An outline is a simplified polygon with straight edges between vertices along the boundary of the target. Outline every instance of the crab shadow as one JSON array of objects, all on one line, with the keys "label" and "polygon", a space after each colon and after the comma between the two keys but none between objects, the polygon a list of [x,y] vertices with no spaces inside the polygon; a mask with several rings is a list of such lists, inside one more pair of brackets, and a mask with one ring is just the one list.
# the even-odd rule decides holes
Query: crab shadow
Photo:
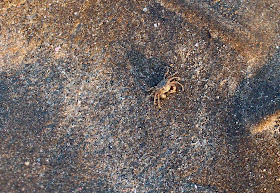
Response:
[{"label": "crab shadow", "polygon": [[141,84],[141,86],[144,86],[146,91],[149,88],[156,86],[163,78],[164,80],[165,73],[167,72],[168,66],[166,63],[154,57],[150,58],[145,57],[142,53],[133,49],[127,52],[127,57],[132,67],[130,70],[130,72],[135,80]]}]

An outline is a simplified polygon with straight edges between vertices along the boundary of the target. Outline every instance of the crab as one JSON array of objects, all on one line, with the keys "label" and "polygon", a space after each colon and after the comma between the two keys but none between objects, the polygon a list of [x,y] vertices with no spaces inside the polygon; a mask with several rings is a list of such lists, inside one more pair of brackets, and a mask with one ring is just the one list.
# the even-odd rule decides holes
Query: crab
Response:
[{"label": "crab", "polygon": [[[181,79],[181,78],[177,76],[173,76],[178,73],[174,73],[172,77],[167,78],[165,78],[159,82],[156,86],[151,88],[147,90],[147,92],[151,92],[150,96],[153,95],[154,95],[154,105],[157,105],[159,109],[160,107],[161,109],[161,104],[160,100],[163,99],[168,98],[166,97],[170,94],[176,93],[177,89],[177,85],[179,85],[181,88],[183,92],[184,90],[184,89],[183,85],[179,82]],[[169,72],[167,70],[167,72],[166,74]],[[164,76],[166,77],[166,75]]]}]

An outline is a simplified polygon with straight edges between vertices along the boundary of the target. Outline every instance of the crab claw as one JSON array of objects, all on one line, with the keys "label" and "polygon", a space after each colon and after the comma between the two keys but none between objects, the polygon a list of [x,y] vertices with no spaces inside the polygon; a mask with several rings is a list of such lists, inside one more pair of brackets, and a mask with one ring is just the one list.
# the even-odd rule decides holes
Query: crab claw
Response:
[{"label": "crab claw", "polygon": [[175,93],[177,89],[176,86],[171,86],[170,90],[170,94]]},{"label": "crab claw", "polygon": [[163,99],[167,97],[168,96],[164,93],[163,95],[162,93],[160,97]]}]

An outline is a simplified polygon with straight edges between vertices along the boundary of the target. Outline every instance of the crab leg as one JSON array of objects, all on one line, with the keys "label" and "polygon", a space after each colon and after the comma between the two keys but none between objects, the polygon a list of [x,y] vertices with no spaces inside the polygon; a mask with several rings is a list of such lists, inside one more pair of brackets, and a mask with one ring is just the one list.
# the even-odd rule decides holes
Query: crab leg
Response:
[{"label": "crab leg", "polygon": [[154,90],[148,95],[151,96],[155,93]]},{"label": "crab leg", "polygon": [[169,68],[167,68],[167,72],[165,74],[165,78],[167,76],[169,72]]},{"label": "crab leg", "polygon": [[160,101],[160,95],[158,93],[158,107],[161,108]]},{"label": "crab leg", "polygon": [[175,86],[177,85],[175,84],[181,85],[179,86],[183,89],[181,90],[184,91],[184,86],[180,83],[176,81],[174,81],[170,83],[170,85]]},{"label": "crab leg", "polygon": [[176,72],[170,77],[172,77],[177,74],[179,73],[177,72]]},{"label": "crab leg", "polygon": [[146,92],[149,92],[154,89],[154,87],[152,87],[148,89],[147,88]]},{"label": "crab leg", "polygon": [[167,81],[172,82],[172,80],[178,79],[176,80],[181,80],[181,78],[179,77],[173,77],[171,78]]},{"label": "crab leg", "polygon": [[175,82],[175,83],[181,86],[182,90],[183,92],[184,90],[184,86],[180,83],[176,81]]}]

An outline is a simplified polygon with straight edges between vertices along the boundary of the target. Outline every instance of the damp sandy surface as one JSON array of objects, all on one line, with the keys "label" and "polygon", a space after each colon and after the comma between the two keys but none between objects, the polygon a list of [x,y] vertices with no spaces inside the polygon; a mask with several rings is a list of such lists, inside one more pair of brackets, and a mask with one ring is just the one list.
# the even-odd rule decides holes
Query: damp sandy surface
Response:
[{"label": "damp sandy surface", "polygon": [[[0,188],[5,192],[188,192],[278,192],[280,188],[280,169],[279,129],[280,91],[279,28],[279,12],[280,6],[278,0],[262,1],[235,1],[155,1],[60,1],[45,0],[41,1],[5,1],[0,3],[0,162]],[[146,90],[157,85],[163,78],[168,68],[171,74],[177,72],[185,89],[169,96],[162,103],[162,108],[158,110]]]}]

